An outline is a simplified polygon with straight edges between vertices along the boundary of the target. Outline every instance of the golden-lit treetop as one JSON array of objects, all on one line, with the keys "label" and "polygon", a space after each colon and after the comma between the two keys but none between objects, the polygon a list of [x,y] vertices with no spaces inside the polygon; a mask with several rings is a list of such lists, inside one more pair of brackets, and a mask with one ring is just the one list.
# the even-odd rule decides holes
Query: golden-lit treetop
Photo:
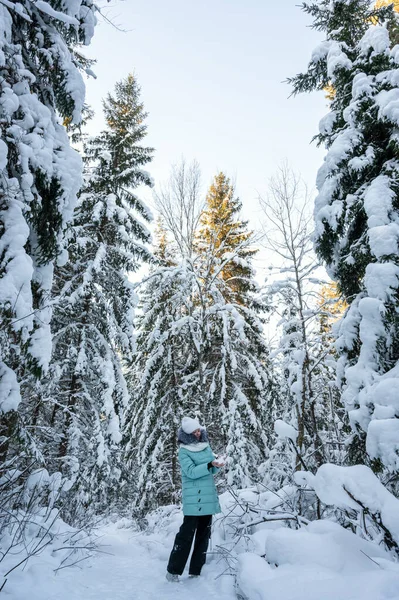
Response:
[{"label": "golden-lit treetop", "polygon": [[200,238],[218,249],[223,245],[223,251],[227,247],[231,250],[236,248],[243,242],[251,237],[252,232],[246,230],[247,222],[237,220],[238,213],[241,209],[241,203],[239,199],[234,197],[234,188],[231,184],[229,178],[221,171],[214,179],[214,181],[210,187],[206,199],[206,208],[201,215],[200,226]]},{"label": "golden-lit treetop", "polygon": [[234,188],[229,179],[222,171],[215,178],[209,189],[206,199],[206,207],[201,216],[199,231],[197,235],[197,250],[201,253],[212,255],[214,259],[212,269],[221,268],[219,276],[226,284],[230,291],[229,299],[240,303],[244,303],[244,294],[252,288],[250,281],[252,274],[252,269],[249,263],[250,258],[258,251],[249,246],[253,236],[253,232],[247,229],[247,221],[239,220],[239,214],[242,206],[240,200],[234,196]]},{"label": "golden-lit treetop", "polygon": [[375,8],[380,8],[384,6],[388,6],[389,4],[393,4],[393,5],[395,12],[399,12],[399,0],[376,0],[375,4]]},{"label": "golden-lit treetop", "polygon": [[[392,47],[396,45],[399,41],[399,29],[397,20],[392,22],[388,25],[388,29],[390,34],[391,43]],[[395,12],[399,14],[399,0],[376,0],[375,4],[375,8],[381,8],[388,5],[392,4]]]},{"label": "golden-lit treetop", "polygon": [[322,309],[320,316],[320,328],[323,333],[328,332],[331,328],[332,324],[340,318],[348,307],[348,305],[345,300],[341,297],[335,282],[331,282],[324,285],[321,290],[319,304]]},{"label": "golden-lit treetop", "polygon": [[336,93],[336,91],[333,85],[331,83],[323,88],[324,93],[325,91],[325,96],[328,101],[331,102],[334,100]]},{"label": "golden-lit treetop", "polygon": [[[376,0],[375,4],[375,8],[381,8],[388,5],[392,4],[395,12],[399,13],[399,0]],[[332,84],[329,84],[323,88],[325,95],[326,99],[331,102],[335,99],[336,92]],[[397,25],[395,25],[395,31],[392,30],[392,26],[390,29],[392,45],[395,45],[399,40],[399,36],[397,32]],[[372,20],[373,24],[377,24],[377,20]]]}]

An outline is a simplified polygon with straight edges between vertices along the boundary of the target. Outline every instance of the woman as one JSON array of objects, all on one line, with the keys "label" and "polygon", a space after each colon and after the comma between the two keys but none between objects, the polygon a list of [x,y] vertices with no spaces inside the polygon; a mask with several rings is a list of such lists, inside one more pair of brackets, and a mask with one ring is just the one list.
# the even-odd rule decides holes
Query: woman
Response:
[{"label": "woman", "polygon": [[188,417],[184,417],[178,433],[178,441],[180,446],[178,455],[182,473],[182,493],[184,521],[176,536],[173,548],[168,563],[166,577],[168,581],[178,581],[179,576],[183,573],[195,534],[194,546],[189,568],[189,577],[198,577],[205,562],[208,545],[211,531],[212,515],[221,512],[213,475],[225,464],[216,460],[210,448],[206,431],[200,424],[198,420]]}]

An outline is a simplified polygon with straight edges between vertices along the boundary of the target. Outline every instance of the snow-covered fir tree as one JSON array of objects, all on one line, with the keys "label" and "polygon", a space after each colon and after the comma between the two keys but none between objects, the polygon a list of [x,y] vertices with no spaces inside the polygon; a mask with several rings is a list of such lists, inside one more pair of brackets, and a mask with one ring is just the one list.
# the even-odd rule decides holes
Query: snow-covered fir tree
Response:
[{"label": "snow-covered fir tree", "polygon": [[264,425],[267,418],[264,409],[270,381],[267,372],[268,350],[263,333],[263,326],[259,313],[267,308],[258,301],[258,290],[251,261],[256,253],[254,234],[247,227],[247,222],[240,219],[241,202],[234,196],[234,188],[224,173],[219,172],[209,189],[197,236],[197,271],[202,283],[199,306],[203,326],[202,345],[202,361],[206,363],[203,374],[207,389],[207,401],[204,410],[213,440],[228,454],[227,469],[227,482],[232,485],[246,486],[257,478],[257,467],[265,458],[267,451],[267,438]]},{"label": "snow-covered fir tree", "polygon": [[236,486],[250,485],[257,477],[257,467],[265,458],[267,451],[264,405],[269,389],[270,376],[267,371],[267,348],[263,338],[262,325],[254,312],[240,304],[226,303],[216,281],[205,290],[203,272],[194,270],[192,262],[187,261],[176,266],[160,268],[150,275],[143,294],[143,314],[138,321],[137,353],[134,358],[130,387],[131,391],[131,405],[127,412],[126,430],[128,471],[133,471],[136,463],[138,487],[137,504],[141,511],[176,499],[181,476],[176,467],[176,433],[183,414],[199,414],[208,427],[214,450],[228,454],[227,483]]},{"label": "snow-covered fir tree", "polygon": [[[357,27],[355,39],[350,47],[341,43],[339,58],[333,53],[335,33],[322,26],[328,37],[323,54],[314,55],[309,71],[318,63],[318,68],[330,77],[337,98],[345,98],[345,111],[337,112],[333,102],[331,111],[321,123],[320,141],[326,141],[328,152],[324,164],[319,171],[317,183],[319,192],[315,207],[316,229],[315,242],[318,253],[350,305],[338,333],[337,348],[340,355],[340,376],[344,389],[344,398],[354,433],[351,448],[351,457],[354,462],[367,461],[366,452],[374,461],[374,468],[384,465],[395,473],[399,467],[399,413],[397,401],[398,379],[397,371],[399,330],[397,317],[398,303],[398,204],[397,117],[394,100],[398,93],[398,85],[395,78],[398,67],[397,53],[390,37],[390,30],[394,32],[392,6],[373,9],[373,15]],[[345,2],[345,10],[356,9],[358,2]],[[298,78],[296,90],[302,89]]]},{"label": "snow-covered fir tree", "polygon": [[143,221],[152,220],[146,205],[133,192],[139,184],[151,185],[151,179],[143,168],[152,158],[152,149],[141,145],[146,133],[145,114],[139,95],[140,90],[135,77],[131,75],[115,85],[115,94],[109,94],[104,102],[106,129],[85,144],[86,176],[69,233],[69,261],[55,272],[56,290],[59,300],[53,318],[54,340],[53,359],[46,393],[54,398],[52,424],[59,437],[58,447],[53,453],[71,489],[67,505],[73,518],[82,506],[91,510],[106,510],[116,497],[120,470],[120,447],[123,412],[129,400],[123,365],[124,361],[130,361],[134,350],[133,319],[137,299],[128,273],[136,271],[143,262],[152,260],[146,245],[150,242],[150,234]]},{"label": "snow-covered fir tree", "polygon": [[36,461],[42,458],[21,411],[17,411],[21,398],[20,384],[30,372],[36,377],[46,372],[51,354],[51,292],[55,259],[62,256],[64,231],[71,218],[82,179],[82,164],[78,153],[72,149],[62,118],[78,127],[84,106],[85,86],[81,71],[85,70],[86,63],[76,51],[77,46],[89,44],[94,31],[96,6],[89,0],[65,1],[61,3],[33,2],[23,1],[16,3],[8,2],[0,4],[0,65],[2,69],[0,88],[0,320],[0,461],[4,470],[4,461],[20,459],[21,471],[26,476]]},{"label": "snow-covered fir tree", "polygon": [[193,283],[193,273],[184,263],[175,267],[161,267],[153,271],[143,285],[144,289],[141,296],[141,314],[137,319],[137,349],[129,376],[130,403],[126,413],[125,438],[125,468],[135,486],[136,505],[140,512],[177,501],[180,487],[180,472],[177,456],[178,449],[177,438],[178,429],[183,415],[193,413],[198,409],[191,394],[192,380],[196,380],[197,354],[192,343],[192,334],[196,335],[192,301]]},{"label": "snow-covered fir tree", "polygon": [[[313,18],[312,28],[322,33],[327,37],[313,50],[307,71],[287,80],[293,85],[294,94],[316,90],[327,90],[328,96],[332,101],[331,110],[336,114],[336,118],[342,119],[342,111],[350,103],[346,92],[350,91],[351,83],[345,74],[345,70],[354,56],[355,47],[372,22],[377,23],[386,19],[392,12],[392,5],[382,6],[367,0],[316,0],[312,2],[303,2],[301,6],[302,10]],[[323,136],[322,130],[319,136]]]},{"label": "snow-covered fir tree", "polygon": [[206,335],[204,342],[204,374],[207,385],[207,401],[204,408],[207,422],[215,445],[227,455],[227,483],[236,487],[246,487],[258,479],[257,467],[265,459],[268,449],[268,443],[265,425],[268,416],[265,411],[267,396],[270,391],[270,376],[268,368],[268,348],[264,338],[262,322],[251,308],[243,305],[226,302],[216,283],[210,291],[210,299],[203,316]]}]

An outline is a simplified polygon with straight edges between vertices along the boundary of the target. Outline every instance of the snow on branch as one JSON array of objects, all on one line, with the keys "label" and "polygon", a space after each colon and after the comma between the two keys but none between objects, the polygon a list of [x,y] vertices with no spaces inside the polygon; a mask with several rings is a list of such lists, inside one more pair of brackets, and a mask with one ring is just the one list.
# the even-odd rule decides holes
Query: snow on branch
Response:
[{"label": "snow on branch", "polygon": [[277,419],[274,424],[274,429],[278,437],[284,439],[286,438],[291,439],[295,443],[296,443],[298,432],[294,427],[288,424],[281,419]]},{"label": "snow on branch", "polygon": [[34,4],[40,11],[58,20],[71,25],[79,26],[79,21],[75,18],[64,13],[53,9],[51,5],[43,0],[37,0]]},{"label": "snow on branch", "polygon": [[306,480],[323,503],[336,506],[343,510],[353,510],[367,514],[375,525],[382,531],[387,547],[399,551],[399,500],[392,495],[383,485],[368,466],[358,465],[346,467],[330,464],[325,464],[320,467],[315,475],[308,473],[300,473],[301,481]]}]

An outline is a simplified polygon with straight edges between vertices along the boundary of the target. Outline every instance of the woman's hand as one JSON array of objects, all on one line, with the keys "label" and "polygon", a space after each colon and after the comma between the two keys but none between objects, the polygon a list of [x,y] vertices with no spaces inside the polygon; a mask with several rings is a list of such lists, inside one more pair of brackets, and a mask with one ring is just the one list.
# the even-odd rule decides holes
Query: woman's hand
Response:
[{"label": "woman's hand", "polygon": [[225,467],[225,463],[223,462],[219,462],[218,460],[214,460],[213,462],[212,460],[212,466],[219,468],[223,467],[224,465]]}]

